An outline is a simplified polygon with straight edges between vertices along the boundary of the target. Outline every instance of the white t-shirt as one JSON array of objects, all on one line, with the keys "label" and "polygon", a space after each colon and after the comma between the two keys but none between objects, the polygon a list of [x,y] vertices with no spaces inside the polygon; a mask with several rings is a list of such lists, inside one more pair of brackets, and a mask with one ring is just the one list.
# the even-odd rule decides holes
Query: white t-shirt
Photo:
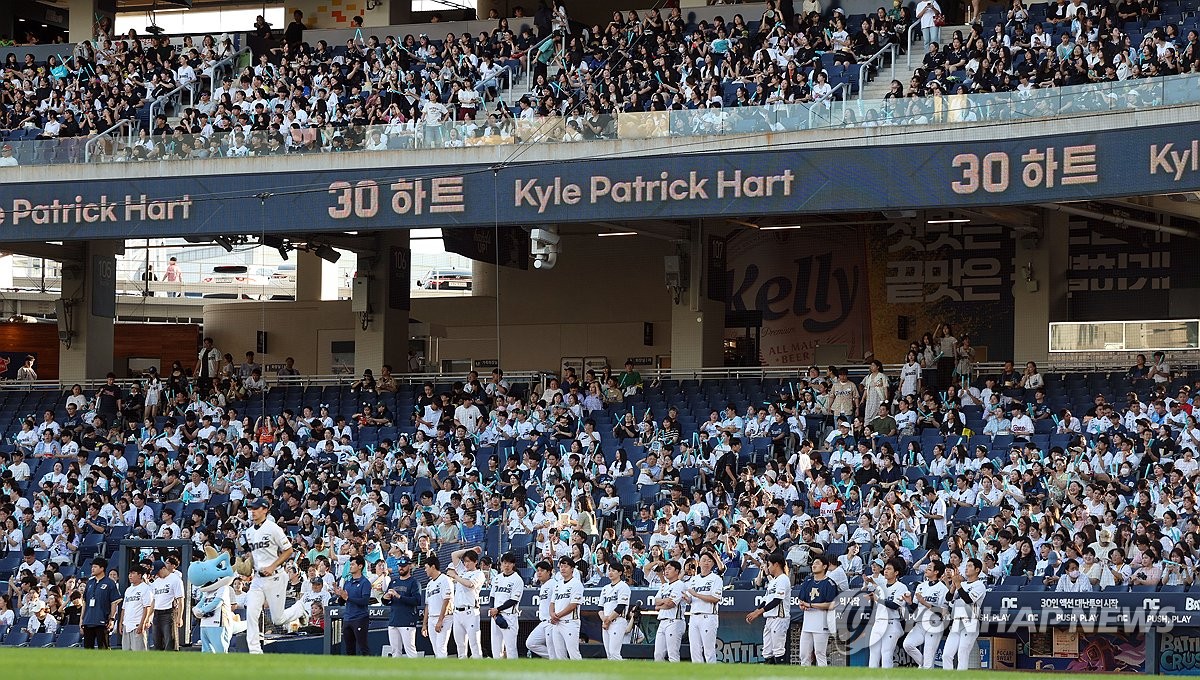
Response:
[{"label": "white t-shirt", "polygon": [[[922,0],[917,6],[915,12],[919,19],[922,29],[928,28],[936,26],[936,14],[943,12],[936,0]],[[921,14],[927,6],[930,9],[923,14]]]},{"label": "white t-shirt", "polygon": [[130,585],[125,592],[122,603],[123,616],[122,621],[122,633],[133,632],[143,619],[147,607],[152,605],[154,595],[153,590],[149,584],[143,582],[137,585]]},{"label": "white t-shirt", "polygon": [[157,579],[153,584],[153,605],[155,610],[159,611],[172,609],[174,600],[183,597],[182,578],[177,570],[164,578]]}]

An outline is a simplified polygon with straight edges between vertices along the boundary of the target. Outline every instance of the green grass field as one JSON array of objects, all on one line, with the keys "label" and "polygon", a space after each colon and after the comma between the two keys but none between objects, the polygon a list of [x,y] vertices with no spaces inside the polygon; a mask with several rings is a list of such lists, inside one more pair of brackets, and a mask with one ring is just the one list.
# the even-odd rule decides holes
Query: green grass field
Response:
[{"label": "green grass field", "polygon": [[[4,678],[47,680],[123,679],[168,680],[261,680],[314,678],[331,679],[395,678],[398,673],[426,674],[431,678],[459,678],[473,680],[490,677],[525,680],[624,678],[634,679],[661,672],[646,661],[609,662],[595,659],[576,662],[552,662],[541,660],[457,660],[325,657],[312,655],[202,655],[196,652],[175,654],[84,651],[77,649],[18,649],[0,650]],[[872,671],[861,668],[802,669],[798,667],[718,664],[700,667],[689,665],[679,668],[691,680],[727,680],[735,678],[826,678],[840,680],[869,676],[873,678],[899,678],[905,680],[928,678],[930,673],[911,669]],[[974,671],[952,675],[965,680],[997,680],[998,672]],[[1055,678],[1079,678],[1092,676],[1055,674]]]}]

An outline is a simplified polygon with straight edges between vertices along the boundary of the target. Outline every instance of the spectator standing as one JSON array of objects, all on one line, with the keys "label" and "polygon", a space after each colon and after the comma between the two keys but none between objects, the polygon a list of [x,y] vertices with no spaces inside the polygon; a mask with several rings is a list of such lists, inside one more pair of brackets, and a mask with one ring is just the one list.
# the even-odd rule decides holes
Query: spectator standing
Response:
[{"label": "spectator standing", "polygon": [[938,19],[942,14],[942,9],[936,0],[921,0],[916,7],[916,19],[920,22],[923,39],[924,44],[927,46],[938,40]]},{"label": "spectator standing", "polygon": [[293,51],[299,48],[303,41],[303,36],[306,26],[303,21],[303,12],[298,9],[293,12],[293,19],[288,25],[285,30],[284,39],[285,44]]},{"label": "spectator standing", "polygon": [[171,257],[163,275],[163,282],[169,284],[168,297],[179,297],[181,293],[178,289],[182,281],[182,275],[176,257]]}]

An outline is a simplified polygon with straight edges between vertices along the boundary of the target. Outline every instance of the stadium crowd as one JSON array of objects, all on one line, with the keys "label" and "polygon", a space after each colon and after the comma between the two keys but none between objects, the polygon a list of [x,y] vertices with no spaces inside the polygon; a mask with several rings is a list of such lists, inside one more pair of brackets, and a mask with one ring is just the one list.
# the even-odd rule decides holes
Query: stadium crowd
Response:
[{"label": "stadium crowd", "polygon": [[[106,141],[97,157],[117,161],[196,158],[499,143],[546,138],[563,142],[614,137],[621,112],[692,110],[829,101],[837,86],[858,87],[858,66],[892,43],[905,47],[907,26],[919,20],[930,43],[922,64],[907,87],[895,80],[883,108],[872,108],[868,124],[918,122],[929,114],[924,97],[959,92],[1011,93],[1025,99],[1038,88],[1196,72],[1200,61],[1196,30],[1180,36],[1183,16],[1166,22],[1156,0],[1087,3],[1027,8],[1020,1],[995,25],[974,24],[946,45],[934,45],[936,2],[923,0],[917,18],[899,2],[870,14],[848,17],[839,7],[823,13],[815,1],[796,15],[770,1],[760,16],[734,15],[688,26],[679,9],[616,13],[606,25],[572,24],[562,3],[514,31],[507,18],[480,35],[354,36],[344,46],[305,42],[300,17],[289,26],[276,49],[259,40],[250,65],[217,73],[217,66],[238,52],[231,40],[103,35],[43,63],[11,52],[5,61],[0,96],[0,129],[8,139],[86,139],[125,119],[137,120],[141,136],[128,148]],[[150,106],[170,95],[171,111]],[[260,21],[254,35],[267,38],[271,30]],[[186,106],[175,92],[181,85],[189,94]]]},{"label": "stadium crowd", "polygon": [[[446,385],[409,385],[385,366],[342,387],[306,390],[290,360],[269,385],[250,351],[240,363],[205,339],[194,368],[151,373],[127,390],[111,378],[91,395],[77,387],[6,435],[0,465],[1,623],[34,634],[81,623],[90,573],[102,578],[117,544],[126,537],[179,539],[240,555],[242,537],[269,512],[296,549],[278,564],[288,575],[288,592],[318,626],[324,606],[349,597],[344,583],[363,569],[372,602],[382,602],[400,568],[461,559],[468,548],[490,584],[496,583],[504,553],[526,583],[534,579],[533,565],[567,563],[585,586],[601,586],[614,577],[630,586],[660,587],[716,569],[726,588],[763,588],[782,572],[797,585],[811,569],[826,570],[839,591],[862,588],[902,594],[923,579],[951,584],[978,571],[983,583],[1072,592],[1191,584],[1200,561],[1200,525],[1196,495],[1200,426],[1193,411],[1200,375],[1174,371],[1161,351],[1120,373],[1043,375],[1033,363],[980,375],[970,338],[945,325],[914,343],[900,368],[890,375],[874,360],[859,380],[846,367],[802,370],[791,380],[647,381],[628,363],[623,372],[569,370],[542,383],[510,384],[501,370]],[[146,550],[139,570],[154,578],[157,615],[180,617],[179,555]],[[168,623],[133,620],[161,636],[156,647],[172,646]],[[238,580],[238,607],[246,607],[246,581]],[[423,587],[441,572],[415,571]]]}]

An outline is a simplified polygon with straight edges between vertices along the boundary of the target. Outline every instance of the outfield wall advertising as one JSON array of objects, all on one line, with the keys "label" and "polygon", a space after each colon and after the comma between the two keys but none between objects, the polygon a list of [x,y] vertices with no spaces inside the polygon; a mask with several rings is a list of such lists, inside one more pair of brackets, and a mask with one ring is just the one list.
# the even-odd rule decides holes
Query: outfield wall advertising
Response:
[{"label": "outfield wall advertising", "polygon": [[0,186],[0,241],[130,238],[227,233],[292,233],[303,231],[544,224],[571,222],[847,212],[1023,204],[1200,190],[1200,122],[1002,140],[840,148],[785,148],[733,153],[705,153],[642,157],[629,156],[494,166],[466,165],[435,167],[186,176],[22,183],[17,169]]}]

